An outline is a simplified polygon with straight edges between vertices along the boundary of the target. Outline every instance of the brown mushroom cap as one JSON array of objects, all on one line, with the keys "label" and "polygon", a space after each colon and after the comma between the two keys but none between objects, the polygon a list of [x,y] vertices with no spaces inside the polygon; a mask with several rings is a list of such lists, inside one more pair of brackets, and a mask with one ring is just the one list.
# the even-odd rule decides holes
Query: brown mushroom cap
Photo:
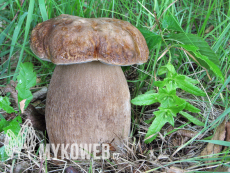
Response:
[{"label": "brown mushroom cap", "polygon": [[128,22],[116,19],[106,18],[91,18],[89,19],[63,14],[62,15],[39,24],[33,29],[31,37],[31,49],[37,56],[44,60],[51,61],[56,64],[73,64],[94,61],[100,61],[107,64],[118,65],[124,65],[141,64],[147,61],[149,52],[146,42],[140,31]]}]

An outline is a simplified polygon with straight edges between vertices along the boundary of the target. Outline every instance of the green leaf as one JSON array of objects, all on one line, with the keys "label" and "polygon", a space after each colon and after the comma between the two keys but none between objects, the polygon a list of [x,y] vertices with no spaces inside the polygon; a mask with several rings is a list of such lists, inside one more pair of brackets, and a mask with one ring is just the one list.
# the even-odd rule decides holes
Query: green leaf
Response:
[{"label": "green leaf", "polygon": [[176,96],[176,90],[169,91],[165,88],[159,88],[159,90],[158,95],[159,93],[158,99],[161,104],[161,107],[166,108],[173,106],[177,105],[176,104],[174,97]]},{"label": "green leaf", "polygon": [[174,116],[181,111],[186,107],[186,102],[182,102],[184,103],[174,106],[167,108],[170,109],[173,113],[174,115],[172,116]]},{"label": "green leaf", "polygon": [[31,92],[30,89],[32,87],[36,85],[36,74],[37,73],[33,72],[33,64],[28,62],[25,63],[21,63],[20,66],[20,71],[18,76],[17,77],[18,84],[17,85],[16,89],[18,92],[18,105],[20,108],[20,104],[19,104],[21,101],[26,99],[24,110],[28,105],[30,101],[31,101],[33,97]]},{"label": "green leaf", "polygon": [[149,49],[150,50],[162,40],[161,36],[155,33],[148,30],[142,28],[138,28],[139,30],[143,35],[144,36]]},{"label": "green leaf", "polygon": [[168,121],[166,122],[169,122],[173,127],[174,125],[174,121],[173,117],[176,117],[176,114],[169,108],[167,108],[159,107],[159,111],[156,111],[153,113],[157,116],[161,116],[163,120],[164,119]]},{"label": "green leaf", "polygon": [[10,157],[6,154],[5,150],[5,146],[2,146],[0,149],[0,160],[3,162],[9,158]]},{"label": "green leaf", "polygon": [[156,93],[152,93],[154,94],[144,94],[140,95],[135,98],[131,100],[131,103],[135,105],[150,105],[154,103],[158,102],[158,98],[157,100],[158,94]]},{"label": "green leaf", "polygon": [[180,88],[187,92],[188,92],[195,95],[201,96],[205,96],[206,94],[199,88],[193,85],[193,84],[186,80],[187,78],[186,79],[184,75],[177,75],[175,79],[174,80],[176,81],[178,88]]},{"label": "green leaf", "polygon": [[167,113],[164,118],[165,118],[167,122],[171,124],[173,127],[174,125],[174,117],[176,117],[176,113],[175,115],[169,108],[167,112]]},{"label": "green leaf", "polygon": [[166,85],[165,85],[167,90],[170,91],[176,90],[177,88],[177,83],[173,80],[166,78],[165,77],[165,81],[164,79]]},{"label": "green leaf", "polygon": [[199,52],[195,52],[193,53],[197,56],[196,57],[204,61],[208,64],[210,69],[212,70],[214,74],[222,80],[222,82],[224,82],[224,78],[221,71],[218,66],[215,65],[217,64],[215,64],[205,56],[200,54]]},{"label": "green leaf", "polygon": [[157,136],[157,134],[156,133],[160,131],[163,126],[168,122],[173,126],[174,126],[174,118],[172,117],[177,116],[169,109],[165,109],[161,107],[158,109],[160,109],[159,111],[155,111],[154,113],[156,116],[148,130],[148,131],[145,137],[145,143],[149,143],[153,141]]},{"label": "green leaf", "polygon": [[163,66],[162,65],[158,71],[158,75],[160,75],[164,74],[168,72],[168,69],[165,67]]},{"label": "green leaf", "polygon": [[18,134],[21,128],[20,125],[21,122],[22,124],[22,120],[20,116],[15,117],[12,121],[11,121],[7,127],[3,128],[4,132],[6,133],[9,128],[15,135],[19,135]]},{"label": "green leaf", "polygon": [[186,107],[184,109],[194,113],[196,113],[200,112],[200,109],[197,108],[190,104],[191,103],[186,102]]},{"label": "green leaf", "polygon": [[153,118],[143,121],[148,124],[152,123],[155,118],[156,117],[151,117]]},{"label": "green leaf", "polygon": [[190,78],[184,75],[178,75],[175,70],[174,66],[170,64],[165,65],[167,66],[163,66],[161,71],[164,72],[170,72],[170,75],[166,75],[169,76],[163,80],[165,81],[158,81],[154,82],[154,85],[159,87],[163,87],[166,86],[167,90],[170,91],[177,89],[175,88],[180,88],[186,91],[195,95],[201,96],[205,96],[205,93],[199,88],[193,85],[194,84],[199,83],[198,81]]},{"label": "green leaf", "polygon": [[13,109],[14,108],[9,105],[11,104],[8,97],[4,97],[0,96],[0,111],[2,109],[8,113],[17,112]]},{"label": "green leaf", "polygon": [[155,80],[154,85],[161,88],[165,86],[165,81],[156,81]]},{"label": "green leaf", "polygon": [[[149,128],[147,133],[145,137],[145,141],[144,142],[148,144],[149,143],[151,142],[156,138],[157,134],[155,136],[154,134],[160,131],[163,126],[164,126],[167,121],[168,120],[161,118],[164,116],[158,115],[160,116],[156,116],[156,117]],[[163,115],[165,113],[164,111]]]},{"label": "green leaf", "polygon": [[166,97],[162,98],[161,103],[161,107],[166,108],[170,107],[175,105],[175,102],[174,97],[168,96],[164,96]]},{"label": "green leaf", "polygon": [[165,81],[156,81],[155,80],[154,85],[159,87],[162,88],[163,88],[165,85],[168,92],[175,90],[176,92],[177,86],[177,85],[175,81],[174,80],[174,79],[176,75],[175,73],[172,77],[168,78],[168,77],[163,80]]},{"label": "green leaf", "polygon": [[[175,96],[174,99],[175,99],[176,105],[181,105],[188,102],[184,101],[186,100],[178,97],[178,96]],[[185,107],[186,107],[186,106],[185,105]]]},{"label": "green leaf", "polygon": [[171,15],[167,15],[169,16],[165,16],[162,22],[162,25],[164,29],[167,29],[177,31],[183,32],[183,30],[179,24],[178,20],[173,16]]},{"label": "green leaf", "polygon": [[159,88],[159,89],[158,93],[160,98],[162,99],[162,97],[169,96],[173,97],[174,96],[176,95],[176,90],[173,90],[169,91],[165,88]]},{"label": "green leaf", "polygon": [[224,77],[223,77],[222,73],[216,64],[215,64],[205,56],[203,55],[198,51],[196,51],[200,49],[199,48],[193,45],[179,45],[189,51],[192,51],[196,57],[197,58],[198,58],[197,60],[205,61],[205,63],[207,63],[209,67],[214,73],[214,74],[220,78],[221,78],[222,81],[224,81]]},{"label": "green leaf", "polygon": [[169,63],[167,65],[163,66],[159,69],[158,74],[161,75],[165,73],[170,72],[172,75],[176,73],[176,71],[173,65]]},{"label": "green leaf", "polygon": [[[192,45],[198,48],[199,48],[199,50],[200,54],[205,56],[211,61],[218,66],[219,64],[219,59],[217,55],[215,53],[210,47],[206,41],[205,41],[201,38],[197,36],[192,34],[180,33],[179,34],[175,34],[167,35],[166,37],[169,39],[171,39],[184,44],[188,45]],[[198,59],[198,62],[203,66],[209,69],[209,65],[204,61],[200,59]]]},{"label": "green leaf", "polygon": [[156,93],[156,90],[150,90],[145,93],[146,94],[151,94]]},{"label": "green leaf", "polygon": [[199,82],[199,81],[186,76],[185,75],[185,80],[189,82],[194,84],[198,84]]},{"label": "green leaf", "polygon": [[191,115],[185,112],[181,111],[179,113],[181,114],[190,121],[195,124],[199,126],[204,126],[204,123],[200,121]]},{"label": "green leaf", "polygon": [[4,116],[2,119],[1,117],[0,124],[0,132],[4,131],[3,130],[3,128],[8,126],[10,122],[5,120]]},{"label": "green leaf", "polygon": [[199,50],[199,48],[195,46],[190,44],[189,45],[183,44],[181,44],[179,45],[188,51],[197,52],[195,51]]}]

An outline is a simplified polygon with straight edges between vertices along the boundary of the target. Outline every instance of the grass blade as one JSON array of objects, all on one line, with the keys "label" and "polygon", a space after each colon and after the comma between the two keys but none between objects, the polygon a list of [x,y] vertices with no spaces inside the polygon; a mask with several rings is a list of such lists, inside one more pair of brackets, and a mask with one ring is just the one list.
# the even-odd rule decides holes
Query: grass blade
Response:
[{"label": "grass blade", "polygon": [[39,0],[39,6],[40,10],[43,20],[44,21],[48,20],[48,18],[45,4],[44,0]]},{"label": "grass blade", "polygon": [[25,18],[28,13],[26,11],[24,14],[20,16],[18,23],[15,28],[11,43],[10,52],[10,53],[9,57],[7,61],[7,66],[6,64],[5,68],[3,68],[2,73],[3,75],[5,71],[8,66],[8,76],[10,72],[10,60],[13,53],[16,42],[18,38],[19,32],[21,31],[21,27]]},{"label": "grass blade", "polygon": [[32,21],[33,12],[34,8],[35,1],[34,0],[30,0],[30,4],[29,5],[27,19],[26,23],[25,32],[24,39],[22,47],[20,54],[20,55],[17,65],[13,78],[14,82],[16,79],[19,68],[19,66],[22,60],[23,55],[27,41],[27,40],[29,33],[30,29],[30,25]]}]

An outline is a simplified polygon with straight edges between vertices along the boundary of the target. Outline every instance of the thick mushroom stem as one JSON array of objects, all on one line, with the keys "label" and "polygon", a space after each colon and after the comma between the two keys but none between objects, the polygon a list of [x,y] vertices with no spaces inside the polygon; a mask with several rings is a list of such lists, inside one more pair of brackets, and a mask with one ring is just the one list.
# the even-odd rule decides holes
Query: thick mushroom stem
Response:
[{"label": "thick mushroom stem", "polygon": [[130,94],[126,79],[120,66],[109,66],[96,61],[88,63],[69,65],[57,65],[53,74],[49,88],[47,97],[46,110],[46,117],[47,129],[50,141],[50,143],[59,144],[72,144],[74,143],[78,144],[110,143],[114,138],[114,145],[116,148],[116,144],[121,145],[121,139],[128,139],[130,128],[131,115]]}]

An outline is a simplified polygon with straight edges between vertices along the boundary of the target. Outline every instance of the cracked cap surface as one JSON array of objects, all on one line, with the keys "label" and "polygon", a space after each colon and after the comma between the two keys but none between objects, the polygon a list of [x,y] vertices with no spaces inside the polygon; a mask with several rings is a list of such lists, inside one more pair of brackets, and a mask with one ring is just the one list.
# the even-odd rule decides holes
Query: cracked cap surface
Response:
[{"label": "cracked cap surface", "polygon": [[31,49],[37,56],[44,60],[53,62],[55,64],[72,64],[95,61],[100,61],[107,64],[118,65],[123,65],[142,64],[148,60],[149,51],[145,40],[140,31],[128,22],[117,19],[109,18],[82,18],[80,17],[63,14],[57,17],[38,24],[33,30],[31,36]]}]

